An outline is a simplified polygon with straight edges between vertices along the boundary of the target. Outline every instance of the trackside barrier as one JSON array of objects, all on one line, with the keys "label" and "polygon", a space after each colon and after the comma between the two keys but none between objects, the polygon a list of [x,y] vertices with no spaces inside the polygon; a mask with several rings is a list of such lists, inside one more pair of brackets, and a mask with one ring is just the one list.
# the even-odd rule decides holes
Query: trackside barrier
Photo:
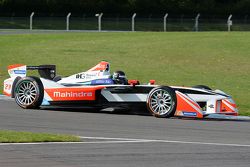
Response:
[{"label": "trackside barrier", "polygon": [[[0,29],[26,29],[33,30],[34,28],[33,22],[36,21],[36,29],[43,30],[64,30],[68,31],[73,30],[96,30],[100,32],[104,29],[108,31],[165,31],[220,31],[232,31],[233,22],[232,19],[233,14],[231,14],[225,18],[219,19],[209,16],[209,18],[203,17],[200,23],[200,12],[194,17],[181,15],[180,18],[173,14],[174,18],[168,16],[170,15],[167,12],[164,16],[156,17],[152,17],[152,14],[147,17],[149,18],[144,17],[144,18],[137,17],[137,13],[133,13],[130,17],[120,18],[118,14],[115,18],[115,16],[108,17],[109,15],[106,16],[104,22],[102,17],[103,13],[96,14],[96,17],[86,17],[86,14],[82,15],[83,16],[72,17],[70,12],[65,17],[43,16],[39,16],[39,14],[34,11],[28,17],[17,17],[13,14],[12,16],[8,17],[0,17]],[[250,31],[250,20],[247,14],[244,17],[234,16],[234,31]],[[98,22],[96,28],[96,18]],[[27,19],[30,21],[27,24]],[[65,18],[66,20],[66,28],[65,25]],[[103,29],[103,23],[105,22],[104,27]]]},{"label": "trackside barrier", "polygon": [[195,19],[195,31],[198,32],[199,30],[199,21],[200,13],[198,13]]},{"label": "trackside barrier", "polygon": [[164,32],[166,32],[166,20],[168,16],[168,13],[166,13],[164,17]]},{"label": "trackside barrier", "polygon": [[66,18],[66,31],[69,31],[69,21],[71,14],[72,13],[68,13],[67,17]]},{"label": "trackside barrier", "polygon": [[135,30],[135,21],[136,13],[134,13],[132,17],[132,32],[136,31]]},{"label": "trackside barrier", "polygon": [[101,13],[98,18],[98,31],[100,32],[102,29],[102,19],[103,13]]},{"label": "trackside barrier", "polygon": [[33,20],[34,12],[32,12],[30,16],[30,30],[34,29],[33,28]]},{"label": "trackside barrier", "polygon": [[102,19],[103,13],[99,13],[101,14],[95,14],[95,15],[98,19],[98,31],[101,32],[102,30]]},{"label": "trackside barrier", "polygon": [[233,23],[232,22],[231,17],[232,19],[232,15],[233,14],[229,15],[227,22],[228,28],[229,33],[231,31],[231,27]]}]

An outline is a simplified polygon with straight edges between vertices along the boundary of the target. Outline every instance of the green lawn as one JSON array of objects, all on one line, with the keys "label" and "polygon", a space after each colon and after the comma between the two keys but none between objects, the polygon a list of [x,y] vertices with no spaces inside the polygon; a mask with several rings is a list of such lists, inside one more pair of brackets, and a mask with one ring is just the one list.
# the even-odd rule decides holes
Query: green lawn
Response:
[{"label": "green lawn", "polygon": [[22,132],[12,131],[0,130],[0,143],[22,143],[41,142],[79,142],[80,140],[80,138],[75,136],[69,135],[52,134],[48,133],[40,133]]},{"label": "green lawn", "polygon": [[110,62],[112,71],[119,69],[124,70],[130,79],[138,79],[142,82],[146,82],[151,79],[155,79],[158,84],[189,86],[200,84],[207,85],[214,89],[219,88],[233,96],[238,105],[242,115],[250,115],[250,33],[246,32],[201,32],[197,33],[191,32],[169,32],[165,33],[155,32],[143,32],[131,33],[73,33],[51,34],[2,35],[0,37],[0,82],[2,83],[3,79],[8,77],[6,65],[17,63],[23,63],[28,65],[51,64],[56,64],[58,73],[62,75],[69,75],[73,73],[83,71],[94,65],[101,60],[106,60]]}]

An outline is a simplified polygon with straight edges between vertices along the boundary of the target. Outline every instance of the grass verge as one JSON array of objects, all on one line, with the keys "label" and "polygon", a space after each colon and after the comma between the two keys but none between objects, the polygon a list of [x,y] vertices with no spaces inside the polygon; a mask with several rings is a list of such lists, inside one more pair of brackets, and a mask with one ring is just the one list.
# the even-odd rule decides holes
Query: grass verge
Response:
[{"label": "grass verge", "polygon": [[25,143],[44,142],[79,142],[80,140],[80,138],[76,136],[70,135],[53,134],[47,133],[40,133],[24,132],[10,131],[4,130],[0,130],[0,143]]},{"label": "grass verge", "polygon": [[[85,71],[102,60],[106,60],[110,62],[112,71],[119,70],[125,71],[129,79],[139,79],[141,83],[147,82],[151,79],[155,79],[157,84],[186,86],[201,85],[206,85],[214,89],[220,89],[231,95],[237,104],[241,115],[250,115],[250,76],[250,33],[248,32],[181,32],[139,32],[133,33],[125,32],[123,33],[67,33],[45,34],[27,34],[5,35],[0,35],[0,84],[6,78],[8,78],[7,67],[10,64],[16,64],[18,63],[30,65],[51,64],[57,65],[57,73],[63,76],[67,76],[81,71]],[[0,87],[2,90],[2,83]]]}]

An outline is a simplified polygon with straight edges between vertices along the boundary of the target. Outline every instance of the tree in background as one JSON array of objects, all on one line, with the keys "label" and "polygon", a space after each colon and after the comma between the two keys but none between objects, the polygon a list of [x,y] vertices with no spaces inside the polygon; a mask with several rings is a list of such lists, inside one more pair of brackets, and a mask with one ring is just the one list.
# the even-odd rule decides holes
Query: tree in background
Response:
[{"label": "tree in background", "polygon": [[43,13],[51,13],[64,14],[70,12],[78,14],[87,13],[92,14],[102,12],[109,14],[114,14],[131,15],[132,12],[136,12],[142,14],[163,14],[167,12],[174,14],[193,14],[197,13],[208,14],[221,14],[227,15],[230,13],[245,15],[250,13],[250,0],[203,0],[205,1],[197,0],[0,0],[0,15],[3,15],[5,13],[28,14],[32,11]]}]

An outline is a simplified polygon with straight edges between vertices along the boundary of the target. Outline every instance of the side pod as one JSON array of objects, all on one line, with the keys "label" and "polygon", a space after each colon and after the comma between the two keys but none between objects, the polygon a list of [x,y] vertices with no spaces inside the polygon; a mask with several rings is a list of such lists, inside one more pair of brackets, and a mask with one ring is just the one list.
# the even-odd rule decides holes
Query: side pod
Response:
[{"label": "side pod", "polygon": [[198,104],[193,100],[184,94],[178,91],[176,91],[177,102],[177,106],[175,114],[175,116],[188,117],[199,118],[204,118],[202,110]]}]

